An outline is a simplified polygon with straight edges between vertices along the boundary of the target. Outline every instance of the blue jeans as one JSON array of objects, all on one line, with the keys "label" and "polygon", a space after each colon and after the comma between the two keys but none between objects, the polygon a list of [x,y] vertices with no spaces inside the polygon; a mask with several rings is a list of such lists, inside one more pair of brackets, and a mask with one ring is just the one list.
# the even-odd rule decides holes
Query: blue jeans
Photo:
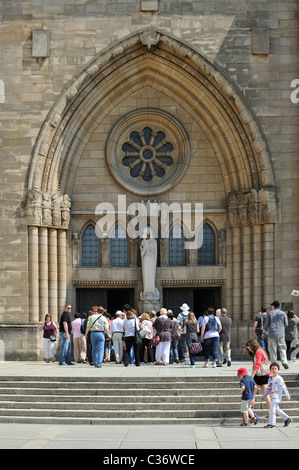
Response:
[{"label": "blue jeans", "polygon": [[170,349],[170,361],[172,362],[177,359],[179,359],[178,346],[178,338],[172,337],[172,339]]},{"label": "blue jeans", "polygon": [[60,348],[59,361],[59,365],[70,364],[71,364],[71,347],[70,334],[67,340],[66,337],[66,333],[64,332],[60,332],[60,338],[61,344]]},{"label": "blue jeans", "polygon": [[208,362],[210,358],[210,354],[212,357],[213,362],[219,361],[218,360],[218,345],[220,338],[218,335],[217,337],[215,337],[204,339],[204,358],[205,362]]},{"label": "blue jeans", "polygon": [[260,345],[262,349],[265,349],[268,355],[268,356],[270,360],[270,356],[268,348],[268,335],[269,335],[268,331],[264,333],[264,338],[262,338],[262,334],[258,334],[257,336],[257,340]]},{"label": "blue jeans", "polygon": [[92,354],[93,362],[94,366],[102,366],[103,356],[104,358],[105,340],[105,333],[101,331],[95,331],[91,333]]}]

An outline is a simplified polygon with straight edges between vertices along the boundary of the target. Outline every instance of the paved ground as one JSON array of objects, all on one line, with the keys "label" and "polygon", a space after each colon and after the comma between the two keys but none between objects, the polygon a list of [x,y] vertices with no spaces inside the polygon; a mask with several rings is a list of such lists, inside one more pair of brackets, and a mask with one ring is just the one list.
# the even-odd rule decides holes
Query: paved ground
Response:
[{"label": "paved ground", "polygon": [[[150,424],[142,425],[92,425],[88,426],[82,425],[6,424],[0,424],[0,449],[103,449],[99,455],[99,463],[104,463],[105,458],[112,455],[121,458],[123,452],[127,455],[126,450],[132,450],[131,455],[141,458],[138,449],[160,449],[159,454],[169,451],[176,453],[180,450],[188,450],[189,454],[198,449],[299,449],[299,423],[293,423],[287,428],[283,427],[283,423],[278,417],[278,426],[273,429],[265,429],[260,425],[243,428],[236,426],[226,426],[164,425],[154,426]],[[176,376],[180,377],[193,376],[236,376],[238,367],[247,367],[248,372],[251,367],[250,362],[244,361],[233,362],[231,367],[202,369],[202,362],[197,363],[196,369],[183,365],[156,366],[152,365],[143,365],[139,368],[131,367],[125,368],[121,365],[105,364],[102,369],[97,369],[88,365],[60,366],[56,363],[48,364],[41,362],[0,362],[0,376],[41,376],[100,377],[167,377]],[[291,363],[288,373],[299,374],[299,363]],[[194,452],[195,458],[198,458],[198,453]],[[149,466],[154,463],[145,461]]]}]

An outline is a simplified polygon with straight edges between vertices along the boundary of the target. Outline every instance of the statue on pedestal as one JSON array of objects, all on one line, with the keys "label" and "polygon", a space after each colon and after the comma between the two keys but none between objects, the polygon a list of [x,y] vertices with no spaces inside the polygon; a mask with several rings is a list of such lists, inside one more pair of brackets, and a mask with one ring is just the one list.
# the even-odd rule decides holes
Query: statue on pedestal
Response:
[{"label": "statue on pedestal", "polygon": [[155,301],[159,299],[159,292],[155,285],[156,276],[157,256],[157,243],[155,239],[151,238],[151,234],[149,230],[145,229],[143,233],[142,240],[140,248],[141,252],[142,270],[143,286],[143,290],[140,295],[141,300],[146,300]]}]

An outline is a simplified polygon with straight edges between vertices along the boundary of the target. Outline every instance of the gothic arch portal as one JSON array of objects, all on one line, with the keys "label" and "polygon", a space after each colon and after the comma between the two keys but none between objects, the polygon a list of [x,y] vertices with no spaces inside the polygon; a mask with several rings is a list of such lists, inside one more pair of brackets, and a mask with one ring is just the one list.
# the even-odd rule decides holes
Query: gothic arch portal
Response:
[{"label": "gothic arch portal", "polygon": [[[27,185],[28,193],[26,211],[29,234],[30,305],[31,319],[36,321],[40,307],[48,307],[52,314],[64,306],[66,287],[66,236],[70,215],[70,201],[77,167],[86,144],[93,131],[112,110],[127,97],[148,84],[175,100],[198,122],[211,143],[221,169],[226,197],[230,236],[227,248],[233,262],[228,268],[228,293],[233,299],[231,307],[236,319],[241,319],[245,308],[247,316],[252,305],[248,303],[254,292],[252,285],[242,281],[235,269],[247,274],[248,270],[258,276],[254,285],[257,289],[262,276],[258,271],[266,254],[273,260],[273,226],[276,210],[275,183],[271,161],[266,142],[256,118],[239,90],[217,66],[197,51],[181,41],[162,33],[152,30],[145,30],[129,37],[101,53],[80,72],[64,90],[46,118],[34,147]],[[39,264],[48,254],[47,250],[52,250],[53,256],[57,256],[58,266],[57,272],[50,271],[39,281]],[[248,259],[237,252],[234,243],[238,242],[243,250],[249,235],[256,241],[256,259]],[[273,292],[273,286],[266,275],[266,280],[258,295],[258,301],[269,299]],[[39,248],[42,239],[44,248]],[[39,299],[35,292],[40,292]],[[185,150],[188,154],[188,145]]]}]

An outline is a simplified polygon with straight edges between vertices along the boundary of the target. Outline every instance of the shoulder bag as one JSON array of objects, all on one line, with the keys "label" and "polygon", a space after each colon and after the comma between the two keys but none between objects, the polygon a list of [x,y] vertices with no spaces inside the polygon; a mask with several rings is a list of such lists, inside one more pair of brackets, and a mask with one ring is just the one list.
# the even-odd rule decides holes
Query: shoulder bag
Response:
[{"label": "shoulder bag", "polygon": [[142,338],[140,334],[140,332],[141,331],[137,330],[136,325],[136,316],[135,319],[135,341],[134,341],[137,346],[141,346],[142,344]]},{"label": "shoulder bag", "polygon": [[262,361],[260,366],[257,372],[256,373],[257,376],[267,376],[270,372],[270,367],[271,363],[268,358],[266,354],[263,351],[264,359],[263,361]]}]

